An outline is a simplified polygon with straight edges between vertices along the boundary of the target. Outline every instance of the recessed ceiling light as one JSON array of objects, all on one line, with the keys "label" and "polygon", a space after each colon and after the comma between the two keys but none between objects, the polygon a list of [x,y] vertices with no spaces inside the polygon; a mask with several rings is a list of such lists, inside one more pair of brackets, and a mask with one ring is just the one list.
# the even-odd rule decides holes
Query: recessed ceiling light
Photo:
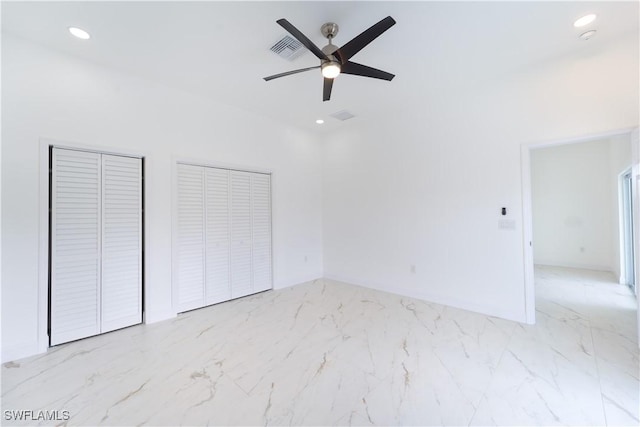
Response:
[{"label": "recessed ceiling light", "polygon": [[574,27],[582,27],[591,23],[596,19],[596,15],[594,14],[589,14],[580,18],[574,22]]},{"label": "recessed ceiling light", "polygon": [[316,124],[323,124],[324,122],[324,120],[322,119],[317,119],[316,122]]},{"label": "recessed ceiling light", "polygon": [[90,34],[84,30],[76,27],[69,27],[68,29],[71,34],[78,38],[85,40],[90,39]]},{"label": "recessed ceiling light", "polygon": [[591,30],[586,32],[585,32],[580,35],[579,38],[583,40],[588,40],[593,37],[596,33],[596,30]]}]

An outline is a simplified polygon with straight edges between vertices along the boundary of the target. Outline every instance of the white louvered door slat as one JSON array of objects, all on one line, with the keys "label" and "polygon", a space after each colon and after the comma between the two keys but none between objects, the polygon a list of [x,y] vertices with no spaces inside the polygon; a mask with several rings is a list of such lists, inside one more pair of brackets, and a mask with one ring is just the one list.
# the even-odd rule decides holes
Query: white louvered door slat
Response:
[{"label": "white louvered door slat", "polygon": [[102,270],[101,293],[101,333],[107,332],[142,322],[142,261],[141,257],[142,231],[142,159],[102,154]]},{"label": "white louvered door slat", "polygon": [[231,293],[229,267],[230,256],[229,201],[229,170],[213,168],[205,168],[205,184],[206,190],[205,194],[206,206],[206,274],[205,305],[213,304],[231,299]]},{"label": "white louvered door slat", "polygon": [[205,218],[204,193],[204,168],[197,166],[178,164],[178,181],[177,222],[178,231],[177,246],[178,270],[177,278],[178,282],[178,311],[182,312],[204,306],[204,282]]},{"label": "white louvered door slat", "polygon": [[100,154],[53,148],[52,169],[51,267],[51,346],[62,343],[94,335],[100,333],[100,319],[99,315],[100,299],[100,223],[101,197]]},{"label": "white louvered door slat", "polygon": [[251,180],[251,174],[247,172],[230,171],[231,187],[231,283],[232,299],[253,293],[251,278]]},{"label": "white louvered door slat", "polygon": [[251,204],[252,210],[251,214],[252,224],[252,260],[253,292],[260,292],[272,288],[271,254],[271,211],[270,188],[270,175],[258,173],[251,173]]}]

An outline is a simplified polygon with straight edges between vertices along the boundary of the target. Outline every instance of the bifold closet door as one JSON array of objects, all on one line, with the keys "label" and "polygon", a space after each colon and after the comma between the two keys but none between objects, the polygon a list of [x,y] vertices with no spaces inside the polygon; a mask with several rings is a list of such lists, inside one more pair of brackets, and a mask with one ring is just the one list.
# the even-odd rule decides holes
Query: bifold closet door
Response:
[{"label": "bifold closet door", "polygon": [[229,187],[229,169],[205,168],[205,174],[206,226],[206,245],[205,256],[206,260],[205,267],[206,276],[205,283],[205,292],[206,306],[231,299],[230,266],[230,231],[229,198],[230,194]]},{"label": "bifold closet door", "polygon": [[253,292],[260,292],[272,288],[271,253],[271,195],[270,175],[258,173],[251,173],[251,180],[252,230],[252,272]]},{"label": "bifold closet door", "polygon": [[102,254],[101,311],[101,333],[107,332],[142,322],[142,167],[140,159],[135,158],[102,154]]},{"label": "bifold closet door", "polygon": [[231,288],[232,298],[236,298],[248,295],[253,293],[252,280],[252,228],[251,205],[251,173],[238,171],[230,171],[231,187]]},{"label": "bifold closet door", "polygon": [[204,188],[204,168],[197,166],[178,164],[177,169],[178,182],[177,189],[178,194],[177,207],[177,253],[178,311],[182,312],[205,306],[204,291],[205,233]]},{"label": "bifold closet door", "polygon": [[263,291],[272,288],[271,245],[271,190],[270,175],[264,174],[192,165],[178,164],[177,173],[177,235],[175,251],[177,262],[174,278],[177,282],[177,311],[182,312]]},{"label": "bifold closet door", "polygon": [[51,193],[52,200],[51,225],[51,314],[50,324],[51,330],[50,342],[54,345],[98,334],[100,330],[101,223],[101,154],[60,149],[53,149]]},{"label": "bifold closet door", "polygon": [[51,217],[51,346],[141,323],[142,317],[142,169],[141,159],[55,148],[52,150]]}]

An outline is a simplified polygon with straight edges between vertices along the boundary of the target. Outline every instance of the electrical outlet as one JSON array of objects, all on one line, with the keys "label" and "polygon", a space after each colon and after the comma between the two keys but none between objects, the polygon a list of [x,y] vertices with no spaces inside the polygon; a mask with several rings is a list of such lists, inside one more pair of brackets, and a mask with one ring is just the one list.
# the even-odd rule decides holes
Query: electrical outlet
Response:
[{"label": "electrical outlet", "polygon": [[305,263],[308,262],[308,256],[305,255],[304,259]]},{"label": "electrical outlet", "polygon": [[412,274],[416,274],[416,267],[415,265],[411,265],[410,268],[410,270]]}]

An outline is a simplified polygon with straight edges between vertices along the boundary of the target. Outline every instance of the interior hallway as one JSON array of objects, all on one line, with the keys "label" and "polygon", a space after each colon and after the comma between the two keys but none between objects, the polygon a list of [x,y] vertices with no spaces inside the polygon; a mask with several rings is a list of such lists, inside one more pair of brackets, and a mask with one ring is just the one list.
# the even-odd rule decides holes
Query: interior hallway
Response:
[{"label": "interior hallway", "polygon": [[151,325],[141,325],[56,347],[45,354],[2,365],[2,410],[69,410],[71,425],[202,425],[206,424],[253,425],[383,424],[458,425],[603,425],[638,425],[638,354],[635,299],[627,288],[615,284],[610,273],[538,266],[536,270],[537,325],[531,326],[333,281],[320,281],[255,295],[180,315],[175,319]]}]

